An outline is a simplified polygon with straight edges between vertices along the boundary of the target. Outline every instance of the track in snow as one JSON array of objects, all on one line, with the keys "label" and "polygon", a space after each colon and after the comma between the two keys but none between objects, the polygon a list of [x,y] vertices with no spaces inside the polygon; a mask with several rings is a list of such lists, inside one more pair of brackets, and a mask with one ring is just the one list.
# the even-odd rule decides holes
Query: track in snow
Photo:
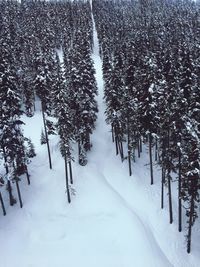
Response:
[{"label": "track in snow", "polygon": [[[111,155],[111,159],[107,156],[111,153],[109,152],[113,153],[113,148],[111,148],[112,144],[110,138],[110,130],[108,126],[105,122],[105,106],[103,100],[103,85],[102,64],[101,59],[99,55],[99,49],[97,33],[95,26],[94,18],[93,20],[94,30],[94,51],[93,56],[94,64],[96,71],[96,77],[98,88],[99,93],[97,99],[99,108],[99,112],[97,122],[97,127],[92,137],[95,153],[92,153],[89,158],[89,164],[94,161],[96,169],[94,173],[98,174],[99,173],[101,177],[101,181],[109,190],[111,195],[120,203],[119,207],[127,212],[130,216],[129,220],[133,223],[133,227],[132,231],[136,234],[132,244],[132,247],[135,260],[136,266],[146,266],[148,261],[148,266],[172,266],[158,245],[154,237],[149,228],[139,217],[123,196],[120,192],[116,190],[115,186],[112,184],[111,180],[114,181],[115,173],[119,173],[117,169],[111,170],[109,160],[113,160],[113,155]],[[107,179],[106,175],[103,174],[107,172],[110,173],[112,179]],[[149,259],[141,257],[144,252],[146,255],[150,254]],[[117,165],[119,170],[121,167],[121,165]],[[128,244],[131,241],[127,240]],[[146,248],[150,251],[145,251]]]}]

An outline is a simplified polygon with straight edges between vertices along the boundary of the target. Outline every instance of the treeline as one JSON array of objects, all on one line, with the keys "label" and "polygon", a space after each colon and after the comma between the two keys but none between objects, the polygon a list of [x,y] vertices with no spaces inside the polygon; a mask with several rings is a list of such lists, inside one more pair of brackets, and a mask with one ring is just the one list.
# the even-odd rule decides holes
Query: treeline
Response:
[{"label": "treeline", "polygon": [[60,150],[64,160],[66,179],[66,189],[68,201],[71,203],[70,186],[73,182],[72,165],[73,158],[72,153],[72,143],[78,143],[78,157],[80,165],[85,165],[87,161],[87,152],[91,147],[90,136],[95,127],[96,114],[98,111],[95,99],[97,92],[93,63],[91,57],[93,42],[91,9],[89,1],[62,1],[56,2],[34,1],[0,1],[0,8],[0,154],[2,159],[0,187],[0,200],[4,216],[6,214],[5,199],[8,193],[10,205],[16,204],[16,198],[13,194],[12,186],[16,183],[20,207],[23,205],[19,184],[25,173],[30,185],[30,176],[28,172],[28,165],[30,158],[35,156],[34,146],[31,141],[23,135],[22,127],[23,123],[23,116],[34,116],[36,100],[41,102],[41,110],[44,125],[41,136],[41,143],[46,143],[50,170],[52,166],[52,162],[49,135],[57,133],[60,137]]},{"label": "treeline", "polygon": [[107,122],[112,126],[112,135],[116,148],[116,153],[128,161],[130,176],[134,171],[134,165],[131,163],[135,161],[136,155],[140,157],[144,142],[148,144],[150,168],[150,184],[154,184],[154,166],[158,165],[162,168],[161,187],[161,208],[164,208],[164,192],[166,191],[168,197],[169,217],[170,224],[174,220],[172,188],[172,182],[177,182],[178,197],[177,202],[178,230],[182,231],[183,226],[187,228],[187,252],[191,252],[191,236],[192,228],[198,216],[199,210],[200,168],[200,63],[200,6],[198,2],[187,0],[182,1],[176,0],[147,0],[117,1],[93,0],[93,9],[100,45],[100,52],[103,62],[103,73],[105,89],[106,114]]}]

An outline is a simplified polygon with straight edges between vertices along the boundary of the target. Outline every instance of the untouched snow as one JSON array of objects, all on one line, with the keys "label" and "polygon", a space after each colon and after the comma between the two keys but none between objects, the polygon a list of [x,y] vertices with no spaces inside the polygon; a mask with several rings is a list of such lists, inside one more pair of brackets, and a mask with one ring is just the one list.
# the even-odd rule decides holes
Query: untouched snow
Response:
[{"label": "untouched snow", "polygon": [[127,162],[121,163],[120,158],[115,156],[115,148],[111,141],[110,127],[105,122],[103,96],[103,86],[101,64],[101,60],[98,53],[98,43],[96,31],[94,29],[94,51],[93,58],[96,70],[96,75],[99,91],[98,99],[99,111],[96,129],[92,137],[93,148],[88,157],[88,165],[84,167],[79,166],[76,162],[73,166],[75,182],[73,186],[76,191],[71,204],[67,203],[65,192],[64,162],[60,155],[58,145],[58,138],[54,136],[50,139],[53,164],[53,170],[49,170],[48,166],[46,146],[40,146],[40,136],[42,125],[42,118],[39,109],[33,118],[26,118],[25,135],[31,137],[36,147],[37,156],[30,165],[31,183],[29,188],[24,182],[21,187],[24,206],[21,210],[18,205],[14,207],[7,207],[7,217],[0,216],[0,233],[1,255],[0,267],[125,267],[199,267],[199,247],[197,241],[192,249],[191,255],[186,254],[183,234],[177,232],[177,222],[169,226],[167,210],[160,211],[159,175],[155,185],[150,186],[149,171],[145,164],[147,160],[144,151],[142,158],[133,165],[133,176],[128,176]]}]

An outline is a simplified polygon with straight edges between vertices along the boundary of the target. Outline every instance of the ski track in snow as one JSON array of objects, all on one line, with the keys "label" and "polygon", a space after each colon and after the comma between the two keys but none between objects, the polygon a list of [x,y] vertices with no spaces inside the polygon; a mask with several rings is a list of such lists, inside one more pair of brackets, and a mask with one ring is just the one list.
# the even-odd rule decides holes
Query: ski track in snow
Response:
[{"label": "ski track in snow", "polygon": [[[95,155],[92,155],[89,159],[90,163],[93,159],[96,163],[96,171],[93,172],[97,174],[99,169],[104,174],[104,169],[109,169],[109,163],[106,156],[111,148],[108,146],[109,142],[102,142],[102,140],[106,140],[110,128],[106,125],[104,112],[105,110],[103,99],[104,94],[103,93],[103,84],[102,63],[99,54],[99,50],[97,33],[95,27],[94,19],[93,18],[94,30],[94,43],[95,45],[93,57],[95,69],[96,69],[96,78],[98,85],[98,93],[99,91],[98,99],[98,103],[101,108],[99,112],[97,123],[97,127],[96,131],[93,135],[92,140],[95,140],[99,142],[99,144],[95,144],[96,149],[95,151]],[[161,250],[151,232],[148,226],[142,222],[142,221],[129,204],[116,188],[114,186],[106,177],[106,176],[102,174],[102,179],[105,185],[109,188],[111,192],[119,201],[125,210],[126,209],[132,216],[132,220],[138,224],[139,232],[142,230],[147,237],[148,235],[148,240],[151,250],[154,250],[155,255],[154,256],[157,260],[160,257],[163,260],[157,262],[154,259],[152,266],[172,266],[166,257]],[[141,259],[136,263],[140,266],[144,266],[146,259],[144,263]],[[104,162],[99,164],[98,161],[103,158]],[[143,252],[144,251],[140,250],[139,252],[140,258]],[[115,175],[116,174],[112,174],[112,181]],[[151,266],[150,262],[148,260],[148,265]],[[134,243],[139,241],[133,240]],[[115,172],[115,169],[112,170]],[[158,256],[159,252],[159,257]]]},{"label": "ski track in snow", "polygon": [[38,154],[33,160],[30,166],[31,178],[31,184],[29,188],[24,182],[21,186],[22,195],[24,202],[24,209],[7,207],[8,215],[0,219],[0,230],[1,256],[0,267],[113,267],[198,267],[198,258],[193,255],[188,256],[185,252],[185,246],[181,246],[183,239],[179,238],[175,227],[168,224],[168,218],[166,214],[161,212],[153,198],[159,193],[150,186],[143,187],[143,181],[150,176],[143,160],[134,165],[133,170],[134,176],[128,177],[127,162],[122,164],[119,158],[115,156],[115,149],[111,139],[110,127],[105,123],[103,92],[102,65],[99,53],[97,34],[94,27],[94,52],[93,57],[99,93],[97,97],[99,112],[95,131],[91,138],[93,145],[92,150],[88,155],[88,165],[84,167],[74,164],[74,174],[76,195],[72,197],[72,203],[68,205],[64,191],[65,186],[64,169],[64,162],[60,155],[58,145],[58,137],[50,137],[53,166],[53,170],[48,169],[46,146],[40,146],[40,136],[42,125],[42,120],[38,103],[36,115],[32,118],[26,118],[25,135],[32,138]]}]

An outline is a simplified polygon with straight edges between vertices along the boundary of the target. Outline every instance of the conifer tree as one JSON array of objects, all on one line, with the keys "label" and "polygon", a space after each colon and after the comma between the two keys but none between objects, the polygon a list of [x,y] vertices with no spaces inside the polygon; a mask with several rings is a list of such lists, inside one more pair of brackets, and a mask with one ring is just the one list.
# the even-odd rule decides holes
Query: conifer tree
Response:
[{"label": "conifer tree", "polygon": [[66,190],[69,204],[71,201],[69,182],[73,183],[72,171],[71,162],[73,159],[71,153],[71,143],[74,139],[74,133],[75,129],[73,123],[73,114],[71,110],[70,109],[69,101],[69,97],[67,89],[67,83],[65,79],[63,70],[61,67],[60,72],[58,78],[59,81],[57,89],[54,93],[54,104],[53,102],[54,110],[55,114],[58,120],[57,125],[58,135],[59,133],[60,139],[60,147],[61,155],[63,156],[65,164],[66,184]]}]

